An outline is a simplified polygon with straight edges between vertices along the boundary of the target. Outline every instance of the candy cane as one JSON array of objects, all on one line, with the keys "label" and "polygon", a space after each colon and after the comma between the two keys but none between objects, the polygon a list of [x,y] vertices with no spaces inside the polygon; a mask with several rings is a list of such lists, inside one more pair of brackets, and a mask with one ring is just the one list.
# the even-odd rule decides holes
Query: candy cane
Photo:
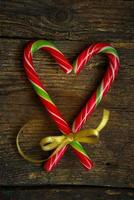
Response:
[{"label": "candy cane", "polygon": [[[64,134],[68,134],[72,132],[68,124],[65,120],[48,94],[46,90],[39,79],[39,78],[33,66],[32,56],[38,49],[42,49],[49,52],[54,58],[66,74],[67,73],[71,72],[72,68],[72,67],[62,53],[53,45],[49,42],[45,40],[40,40],[38,41],[29,43],[25,49],[24,52],[24,67],[29,80],[40,99],[45,108],[46,108],[61,132]],[[90,169],[92,166],[92,162],[89,158],[87,154],[80,143],[78,142],[73,142],[71,146],[74,148],[74,151],[77,156],[82,164],[83,164],[85,168]],[[57,163],[61,158],[67,149],[67,146],[63,147],[58,153],[50,157],[44,166],[47,171],[50,171]]]},{"label": "candy cane", "polygon": [[74,65],[74,72],[78,75],[88,61],[89,60],[95,55],[101,53],[103,53],[107,55],[109,62],[109,66],[101,82],[101,83],[97,89],[92,95],[88,101],[86,105],[81,111],[75,119],[73,123],[72,131],[75,133],[79,131],[85,123],[86,121],[91,115],[94,111],[96,107],[100,102],[101,101],[103,96],[105,96],[108,91],[118,72],[118,71],[120,64],[118,54],[116,50],[108,44],[102,43],[97,43],[99,44],[94,44],[89,47],[82,52],[78,57]]},{"label": "candy cane", "polygon": [[43,85],[40,80],[33,66],[32,55],[33,57],[34,52],[41,48],[44,50],[48,51],[54,58],[64,72],[67,73],[71,72],[72,68],[72,67],[68,62],[62,53],[49,42],[47,41],[38,40],[40,41],[29,43],[27,47],[25,48],[24,53],[24,65],[27,76],[33,87],[40,99],[42,103],[48,111],[55,122],[59,128],[62,133],[70,134],[70,128],[67,123],[64,119],[60,112],[58,110],[56,106],[51,99]]}]

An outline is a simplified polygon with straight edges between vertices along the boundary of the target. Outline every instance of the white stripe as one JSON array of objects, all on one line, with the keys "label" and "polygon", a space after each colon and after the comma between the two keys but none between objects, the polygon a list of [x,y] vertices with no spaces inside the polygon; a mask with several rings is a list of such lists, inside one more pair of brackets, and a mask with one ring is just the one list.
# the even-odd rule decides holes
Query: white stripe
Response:
[{"label": "white stripe", "polygon": [[77,131],[83,122],[87,117],[90,111],[92,110],[94,106],[92,104],[92,108],[91,106],[87,114],[87,115],[85,115],[83,119],[81,121],[76,130],[77,133]]},{"label": "white stripe", "polygon": [[[64,63],[66,64],[66,62],[62,59],[54,55],[54,57],[58,58],[60,60]],[[61,65],[64,69],[68,70],[69,69],[64,66],[65,65],[60,64],[60,67]]]},{"label": "white stripe", "polygon": [[113,81],[115,76],[114,68],[112,63],[110,63],[110,67],[112,71]]},{"label": "white stripe", "polygon": [[[64,125],[58,121],[56,120],[55,119],[56,122],[64,127],[66,127],[67,123],[66,125]],[[65,133],[64,132],[64,134],[65,134]]]},{"label": "white stripe", "polygon": [[67,124],[64,120],[57,115],[55,114],[47,108],[45,109],[49,110],[47,111],[62,121],[66,124]]},{"label": "white stripe", "polygon": [[[38,79],[37,75],[33,74],[29,69],[30,68],[26,68],[26,69],[28,72],[29,73],[37,79]],[[29,79],[30,81],[32,80],[30,79]]]},{"label": "white stripe", "polygon": [[34,72],[35,70],[27,58],[25,52],[24,54],[24,58],[29,66],[33,69]]},{"label": "white stripe", "polygon": [[[93,54],[93,51],[96,46],[95,44],[92,49],[92,51],[90,46],[89,48],[88,48],[86,57],[82,60],[77,69],[77,72],[81,66],[81,65],[85,60],[86,58],[87,60],[88,56]],[[91,52],[88,51],[90,51],[91,49]]]}]

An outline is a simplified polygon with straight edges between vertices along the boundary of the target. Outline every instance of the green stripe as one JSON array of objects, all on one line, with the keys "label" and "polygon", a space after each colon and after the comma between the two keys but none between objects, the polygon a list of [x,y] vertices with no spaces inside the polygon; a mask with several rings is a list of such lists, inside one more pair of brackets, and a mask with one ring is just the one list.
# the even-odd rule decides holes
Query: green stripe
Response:
[{"label": "green stripe", "polygon": [[74,69],[75,74],[77,70],[77,58],[73,63]]},{"label": "green stripe", "polygon": [[78,141],[74,141],[70,143],[71,146],[78,151],[83,154],[87,157],[88,157],[88,155],[82,146]]},{"label": "green stripe", "polygon": [[96,97],[96,106],[99,104],[102,98],[102,96],[103,84],[99,84],[101,85],[97,88]]},{"label": "green stripe", "polygon": [[105,47],[101,49],[100,52],[105,53],[110,53],[117,57],[118,58],[119,58],[118,54],[115,48],[111,47]]},{"label": "green stripe", "polygon": [[47,92],[40,88],[35,84],[32,82],[31,82],[33,87],[37,94],[43,98],[44,99],[48,101],[53,104],[54,104],[51,99]]},{"label": "green stripe", "polygon": [[32,49],[31,47],[32,54],[36,52],[36,51],[42,47],[46,47],[46,46],[54,49],[60,52],[61,53],[55,46],[54,48],[54,45],[50,42],[46,40],[39,40],[37,41],[32,44]]}]

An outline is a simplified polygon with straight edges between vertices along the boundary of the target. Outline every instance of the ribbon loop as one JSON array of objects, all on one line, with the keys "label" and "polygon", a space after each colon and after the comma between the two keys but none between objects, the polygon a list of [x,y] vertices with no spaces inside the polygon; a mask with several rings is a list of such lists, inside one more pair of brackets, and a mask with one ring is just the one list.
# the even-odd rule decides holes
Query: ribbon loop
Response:
[{"label": "ribbon loop", "polygon": [[78,133],[76,137],[76,140],[83,143],[94,144],[98,142],[99,138],[99,132],[95,129],[87,129],[89,130],[85,130],[78,132]]},{"label": "ribbon loop", "polygon": [[52,150],[59,146],[59,144],[61,144],[62,143],[64,139],[64,135],[62,136],[50,136],[46,137],[41,140],[40,145],[42,149],[42,150],[47,151]]}]

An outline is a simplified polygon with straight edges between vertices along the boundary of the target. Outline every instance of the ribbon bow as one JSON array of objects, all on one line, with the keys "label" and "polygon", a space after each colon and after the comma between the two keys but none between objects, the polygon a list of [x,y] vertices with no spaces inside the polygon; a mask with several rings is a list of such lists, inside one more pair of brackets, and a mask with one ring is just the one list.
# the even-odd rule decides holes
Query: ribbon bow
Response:
[{"label": "ribbon bow", "polygon": [[[42,139],[40,143],[40,145],[43,151],[49,151],[55,149],[51,156],[55,155],[57,152],[65,146],[69,144],[73,143],[73,141],[76,141],[89,144],[96,144],[99,140],[99,134],[101,130],[105,127],[109,119],[110,112],[108,110],[104,109],[103,111],[103,115],[101,120],[97,128],[95,129],[89,129],[80,131],[74,134],[75,133],[70,133],[69,135],[53,136],[49,136]],[[36,160],[31,158],[24,154],[19,144],[19,138],[20,134],[23,130],[25,126],[19,131],[19,132],[16,139],[16,143],[18,150],[20,154],[24,159],[34,163],[39,163],[43,162],[48,159],[40,160]]]}]

